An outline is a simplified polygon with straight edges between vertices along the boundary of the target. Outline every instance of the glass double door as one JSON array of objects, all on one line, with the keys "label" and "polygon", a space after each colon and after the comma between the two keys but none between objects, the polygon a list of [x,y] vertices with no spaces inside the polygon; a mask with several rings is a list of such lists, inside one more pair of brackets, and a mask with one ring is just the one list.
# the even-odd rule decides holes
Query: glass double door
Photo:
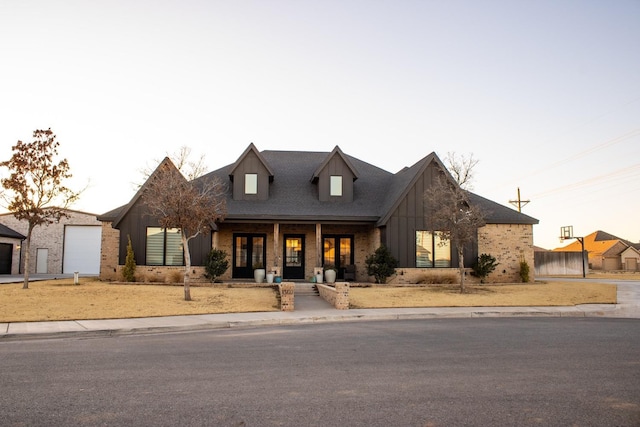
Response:
[{"label": "glass double door", "polygon": [[232,273],[234,278],[253,278],[253,272],[254,268],[266,268],[265,262],[266,254],[266,234],[234,234],[233,261],[233,269]]},{"label": "glass double door", "polygon": [[343,279],[345,267],[354,263],[353,250],[353,245],[354,239],[352,235],[323,235],[323,266],[332,265],[337,269],[337,279]]}]

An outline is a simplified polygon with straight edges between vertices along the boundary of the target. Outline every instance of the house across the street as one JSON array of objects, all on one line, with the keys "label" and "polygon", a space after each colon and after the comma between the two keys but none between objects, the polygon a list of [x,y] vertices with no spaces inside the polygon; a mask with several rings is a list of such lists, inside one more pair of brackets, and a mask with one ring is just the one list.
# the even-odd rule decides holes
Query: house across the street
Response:
[{"label": "house across the street", "polygon": [[[345,269],[355,269],[355,281],[372,281],[366,272],[365,258],[383,243],[399,261],[395,282],[413,282],[420,274],[457,268],[456,250],[433,229],[428,228],[429,219],[424,194],[436,177],[443,173],[451,178],[435,152],[394,174],[346,154],[337,146],[329,152],[283,151],[260,151],[251,143],[234,163],[213,171],[199,179],[216,176],[226,184],[227,215],[210,234],[197,237],[189,243],[196,277],[203,274],[203,261],[213,246],[228,252],[231,267],[222,279],[252,279],[254,265],[261,264],[286,280],[308,280],[318,268],[330,263],[338,268],[338,280],[344,279]],[[147,215],[142,197],[143,185],[131,202],[97,217],[103,224],[100,274],[103,279],[120,279],[129,236],[131,240],[138,271],[158,281],[184,264],[178,230],[160,228],[156,219]],[[533,226],[538,220],[470,192],[470,202],[481,206],[487,214],[486,225],[478,230],[476,241],[465,250],[464,265],[471,268],[479,254],[486,253],[495,256],[500,265],[487,279],[494,282],[519,282],[520,261],[525,260],[532,268],[534,263]]]},{"label": "house across the street", "polygon": [[[619,270],[630,271],[640,271],[640,244],[631,242],[620,238],[606,232],[599,230],[584,237],[584,249],[588,254],[588,258],[589,268],[596,270],[615,271]],[[582,251],[582,244],[577,240],[564,247],[553,249],[557,252],[561,252]]]}]

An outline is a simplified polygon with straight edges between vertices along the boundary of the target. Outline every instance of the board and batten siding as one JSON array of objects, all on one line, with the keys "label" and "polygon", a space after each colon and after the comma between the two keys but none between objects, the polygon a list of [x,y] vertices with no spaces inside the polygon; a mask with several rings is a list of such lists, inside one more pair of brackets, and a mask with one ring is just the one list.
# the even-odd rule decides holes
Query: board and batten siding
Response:
[{"label": "board and batten siding", "polygon": [[[424,173],[419,177],[409,189],[392,214],[384,230],[383,242],[399,262],[399,268],[416,268],[416,231],[429,230],[428,219],[426,213],[425,191],[430,187],[433,177],[440,171],[432,164],[426,168]],[[465,266],[470,267],[477,258],[477,245],[475,242],[466,246],[464,250]],[[456,250],[452,246],[451,261],[451,267],[458,267],[458,259]]]},{"label": "board and batten siding", "polygon": [[[318,184],[319,200],[324,202],[328,201],[353,202],[353,188],[354,174],[340,156],[334,155],[320,173],[318,177]],[[330,176],[342,176],[342,196],[338,197],[332,197],[330,194]]]},{"label": "board and batten siding", "polygon": [[[269,172],[262,162],[255,153],[249,152],[238,166],[233,173],[233,200],[267,200],[269,197]],[[257,194],[245,194],[245,174],[257,174]]]},{"label": "board and batten siding", "polygon": [[[129,235],[131,238],[135,259],[137,265],[146,265],[146,237],[147,227],[158,227],[158,220],[146,214],[144,203],[138,202],[130,209],[119,225],[120,232],[119,253],[119,265],[124,265],[126,258],[128,239]],[[205,264],[206,257],[211,249],[211,232],[200,234],[189,242],[191,258],[191,264],[194,266],[201,266]]]}]

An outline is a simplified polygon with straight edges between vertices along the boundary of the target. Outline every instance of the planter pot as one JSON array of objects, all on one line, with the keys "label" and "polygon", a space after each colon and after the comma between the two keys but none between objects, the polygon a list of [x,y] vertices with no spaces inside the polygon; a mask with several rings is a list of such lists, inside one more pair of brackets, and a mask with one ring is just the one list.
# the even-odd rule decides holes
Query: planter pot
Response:
[{"label": "planter pot", "polygon": [[254,272],[254,278],[256,283],[261,283],[263,282],[265,278],[266,270],[264,269],[255,269]]},{"label": "planter pot", "polygon": [[274,279],[274,274],[272,273],[267,273],[266,276],[267,283],[273,283]]},{"label": "planter pot", "polygon": [[334,270],[329,269],[324,272],[324,276],[327,283],[335,283],[336,277],[336,271]]},{"label": "planter pot", "polygon": [[275,276],[275,283],[279,283],[278,284],[282,282],[282,280],[281,276]]},{"label": "planter pot", "polygon": [[316,283],[318,283],[322,284],[323,282],[323,274],[321,273],[317,273],[315,277],[316,279]]}]

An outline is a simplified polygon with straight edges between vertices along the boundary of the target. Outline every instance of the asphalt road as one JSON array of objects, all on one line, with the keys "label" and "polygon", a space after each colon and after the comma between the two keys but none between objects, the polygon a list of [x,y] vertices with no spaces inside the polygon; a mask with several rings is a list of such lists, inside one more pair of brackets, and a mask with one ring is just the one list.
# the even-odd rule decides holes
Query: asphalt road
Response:
[{"label": "asphalt road", "polygon": [[338,323],[85,339],[78,338],[0,342],[0,425],[99,426],[447,426],[640,426],[640,321],[631,319],[507,319],[451,319],[381,322]]}]

